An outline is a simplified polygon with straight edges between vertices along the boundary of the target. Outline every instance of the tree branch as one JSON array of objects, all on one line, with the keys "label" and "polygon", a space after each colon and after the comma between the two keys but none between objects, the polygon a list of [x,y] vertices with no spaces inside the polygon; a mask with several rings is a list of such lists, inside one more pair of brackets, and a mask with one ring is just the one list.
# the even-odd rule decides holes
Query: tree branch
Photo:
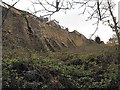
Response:
[{"label": "tree branch", "polygon": [[[9,9],[8,7],[7,12],[3,18],[2,23],[2,25],[3,25],[8,14],[9,10],[17,4],[20,0],[17,0],[13,5],[9,6]],[[1,3],[5,4],[7,3],[3,2]]]}]

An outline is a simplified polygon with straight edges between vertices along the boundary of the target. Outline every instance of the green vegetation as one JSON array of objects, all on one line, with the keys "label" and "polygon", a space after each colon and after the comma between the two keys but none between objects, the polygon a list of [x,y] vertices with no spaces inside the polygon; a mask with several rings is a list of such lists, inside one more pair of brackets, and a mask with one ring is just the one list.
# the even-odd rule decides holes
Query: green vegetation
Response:
[{"label": "green vegetation", "polygon": [[75,54],[64,53],[56,54],[51,54],[46,57],[44,56],[39,56],[28,58],[13,58],[15,57],[8,58],[4,58],[3,61],[3,88],[27,88],[38,89],[42,89],[63,88],[81,88],[87,90],[85,89],[92,88],[115,88],[117,83],[117,70],[116,54],[111,52],[102,52],[98,54],[87,54],[83,55]]}]

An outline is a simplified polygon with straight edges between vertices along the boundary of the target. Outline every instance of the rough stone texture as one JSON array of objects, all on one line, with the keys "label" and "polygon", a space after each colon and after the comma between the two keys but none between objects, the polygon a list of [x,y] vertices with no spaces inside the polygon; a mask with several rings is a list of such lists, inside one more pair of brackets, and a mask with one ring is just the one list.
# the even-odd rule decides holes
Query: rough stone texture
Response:
[{"label": "rough stone texture", "polygon": [[[8,13],[7,12],[8,8],[3,8],[3,16],[4,21],[3,26],[3,47],[6,48],[16,49],[20,47],[24,48],[33,49],[40,52],[57,51],[64,50],[75,49],[81,46],[89,43],[89,40],[83,35],[76,31],[71,32],[64,30],[66,29],[61,29],[60,27],[56,26],[52,26],[47,24],[47,22],[44,22],[42,21],[37,17],[27,12],[19,10],[13,7],[11,7]],[[7,13],[7,14],[6,18],[5,16],[6,14]],[[5,17],[5,19],[4,18]]]}]

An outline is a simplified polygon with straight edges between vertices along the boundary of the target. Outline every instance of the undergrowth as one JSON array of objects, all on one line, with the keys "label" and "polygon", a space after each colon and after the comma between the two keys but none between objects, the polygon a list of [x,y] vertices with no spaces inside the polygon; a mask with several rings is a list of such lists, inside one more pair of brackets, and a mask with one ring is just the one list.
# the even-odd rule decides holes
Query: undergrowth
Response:
[{"label": "undergrowth", "polygon": [[24,88],[39,89],[41,90],[42,89],[63,88],[80,88],[84,90],[88,89],[89,88],[115,88],[117,83],[117,65],[116,58],[115,54],[111,53],[106,53],[92,54],[88,54],[84,55],[74,54],[62,53],[60,57],[60,55],[55,57],[55,55],[52,56],[52,55],[46,57],[44,56],[40,56],[28,58],[13,58],[15,57],[8,58],[4,58],[3,61],[2,69],[3,83],[3,88],[17,88],[21,89]]}]

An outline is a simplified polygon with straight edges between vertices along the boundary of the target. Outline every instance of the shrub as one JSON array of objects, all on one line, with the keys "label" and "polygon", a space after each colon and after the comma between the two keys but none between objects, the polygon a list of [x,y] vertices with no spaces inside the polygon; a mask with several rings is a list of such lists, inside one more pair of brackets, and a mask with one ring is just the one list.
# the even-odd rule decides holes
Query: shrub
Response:
[{"label": "shrub", "polygon": [[[16,58],[18,59],[13,58],[9,59],[4,59],[3,62],[3,88],[24,88],[39,89],[43,89],[62,88],[83,88],[81,89],[88,88],[107,88],[112,86],[115,87],[115,85],[117,78],[117,65],[115,64],[113,55],[106,53],[108,54],[93,55],[89,55],[85,56],[85,59],[83,56],[79,57],[79,56],[73,54],[68,56],[66,56],[67,61],[63,61],[57,60],[50,58],[46,57],[34,58],[24,59]],[[107,59],[110,59],[110,62],[108,62],[109,60]]]}]

